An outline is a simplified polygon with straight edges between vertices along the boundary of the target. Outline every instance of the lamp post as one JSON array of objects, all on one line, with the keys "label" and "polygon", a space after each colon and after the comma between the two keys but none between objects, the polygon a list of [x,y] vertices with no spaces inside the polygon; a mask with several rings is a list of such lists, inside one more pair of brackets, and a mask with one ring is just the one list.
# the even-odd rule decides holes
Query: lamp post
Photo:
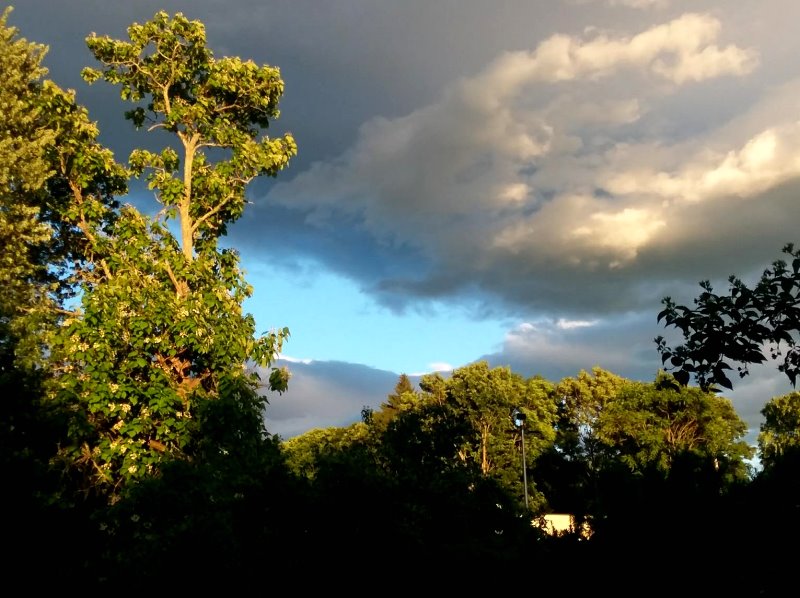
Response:
[{"label": "lamp post", "polygon": [[523,474],[524,494],[526,510],[529,506],[527,480],[527,476],[526,455],[524,433],[524,427],[526,416],[523,412],[516,408],[513,413],[514,422],[521,432],[521,442],[523,462]]}]

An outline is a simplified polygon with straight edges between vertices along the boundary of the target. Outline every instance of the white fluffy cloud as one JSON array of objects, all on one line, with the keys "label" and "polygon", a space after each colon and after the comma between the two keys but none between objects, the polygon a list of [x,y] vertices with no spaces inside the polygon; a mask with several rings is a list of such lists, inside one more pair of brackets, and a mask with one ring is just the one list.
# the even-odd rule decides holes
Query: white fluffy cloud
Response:
[{"label": "white fluffy cloud", "polygon": [[605,182],[605,187],[611,192],[618,195],[657,196],[667,199],[692,202],[712,198],[735,196],[749,197],[754,196],[784,181],[797,176],[800,171],[800,120],[777,125],[759,132],[747,140],[741,147],[718,151],[708,148],[702,148],[675,171],[671,172],[644,168],[640,170],[613,173]]},{"label": "white fluffy cloud", "polygon": [[[564,278],[582,276],[588,284],[614,270],[640,275],[635,263],[647,249],[664,245],[684,213],[669,208],[670,200],[688,200],[699,194],[756,193],[794,175],[798,163],[790,159],[794,130],[791,126],[763,129],[741,147],[722,150],[716,156],[697,138],[674,147],[644,139],[637,125],[683,88],[723,77],[745,77],[759,64],[756,50],[722,42],[722,22],[707,14],[687,13],[629,36],[589,30],[581,37],[557,34],[545,39],[532,50],[505,53],[479,73],[448,86],[439,101],[397,118],[373,118],[362,125],[355,145],[334,160],[319,162],[290,181],[273,186],[269,199],[290,209],[306,210],[307,225],[333,231],[342,221],[355,222],[360,232],[380,247],[410,248],[423,260],[422,267],[367,284],[379,294],[443,295],[478,289],[518,305],[569,309],[576,299],[564,293]],[[606,310],[611,298],[598,300],[598,310]]]},{"label": "white fluffy cloud", "polygon": [[481,89],[490,97],[503,98],[525,85],[536,83],[554,83],[579,79],[596,80],[626,68],[643,70],[677,84],[703,80],[726,75],[743,75],[752,71],[758,62],[757,54],[751,49],[743,49],[731,44],[721,48],[717,44],[721,27],[720,21],[708,15],[688,13],[667,23],[655,26],[632,37],[614,37],[601,33],[589,39],[581,39],[566,35],[555,35],[544,41],[532,52],[515,52],[504,55],[482,75],[471,81],[470,85],[475,87],[473,93],[479,98]]}]

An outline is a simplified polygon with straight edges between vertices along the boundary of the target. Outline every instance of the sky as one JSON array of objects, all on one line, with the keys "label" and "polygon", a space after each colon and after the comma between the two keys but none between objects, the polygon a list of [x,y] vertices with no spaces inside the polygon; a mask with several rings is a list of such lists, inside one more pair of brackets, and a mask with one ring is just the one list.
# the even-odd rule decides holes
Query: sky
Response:
[{"label": "sky", "polygon": [[[239,250],[255,294],[245,305],[262,331],[289,326],[291,335],[280,360],[293,372],[287,393],[270,395],[266,427],[286,439],[312,428],[345,425],[359,419],[362,406],[379,407],[401,374],[445,372],[478,360],[556,381],[596,366],[636,380],[652,381],[661,365],[653,337],[678,338],[655,321],[665,295],[689,305],[706,279],[722,292],[731,273],[751,282],[796,238],[800,203],[800,68],[799,3],[792,0],[234,0],[151,1],[17,0],[9,21],[26,38],[48,45],[49,78],[75,91],[120,161],[149,140],[122,118],[127,107],[108,84],[85,85],[78,73],[94,64],[83,39],[92,32],[122,39],[129,23],[146,21],[161,9],[205,22],[209,46],[217,57],[234,55],[279,67],[286,85],[279,119],[271,124],[270,134],[293,133],[300,154],[277,178],[251,184],[248,209],[225,242]],[[764,402],[791,389],[773,364],[766,364],[726,393],[756,436]]]}]

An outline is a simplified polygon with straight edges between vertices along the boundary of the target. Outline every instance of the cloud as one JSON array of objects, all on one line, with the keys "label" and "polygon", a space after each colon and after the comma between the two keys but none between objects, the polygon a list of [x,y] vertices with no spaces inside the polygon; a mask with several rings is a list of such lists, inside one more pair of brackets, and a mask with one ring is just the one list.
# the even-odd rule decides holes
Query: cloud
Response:
[{"label": "cloud", "polygon": [[653,338],[659,333],[655,318],[651,314],[639,315],[631,314],[587,322],[543,319],[519,324],[508,332],[502,345],[497,352],[481,357],[494,365],[507,365],[524,376],[541,375],[552,381],[575,375],[582,370],[588,371],[597,366],[635,380],[652,381],[658,370],[658,356]]},{"label": "cloud", "polygon": [[[267,195],[266,208],[296,214],[306,242],[288,240],[287,253],[303,252],[361,283],[363,289],[386,304],[401,307],[409,302],[457,296],[481,298],[486,306],[499,300],[508,309],[570,318],[588,309],[584,317],[657,304],[664,287],[649,268],[673,254],[674,226],[693,210],[664,203],[681,198],[663,193],[693,190],[700,179],[719,196],[731,190],[735,181],[750,177],[754,194],[791,178],[794,166],[788,159],[768,172],[759,167],[770,163],[767,132],[734,150],[721,150],[715,162],[701,137],[672,144],[647,138],[648,117],[682,88],[726,77],[745,77],[759,62],[755,50],[721,42],[721,21],[708,15],[688,13],[630,36],[591,30],[581,37],[558,34],[544,39],[534,50],[503,53],[479,73],[448,85],[437,101],[396,118],[375,117],[362,124],[354,145],[334,159],[316,162],[293,179],[275,184]],[[789,128],[776,129],[776,156],[788,156],[792,146]],[[314,247],[332,234],[338,237],[335,254]],[[351,240],[337,234],[346,230]]]},{"label": "cloud", "polygon": [[[279,360],[276,366],[288,365],[292,374],[288,390],[282,394],[264,390],[269,400],[265,418],[268,431],[285,439],[315,428],[346,426],[360,419],[361,409],[366,406],[377,409],[394,387],[398,378],[397,374],[352,363],[328,361],[298,362],[287,363]],[[263,373],[261,378],[265,380],[269,374]]]},{"label": "cloud", "polygon": [[313,360],[306,358],[297,358],[281,354],[278,356],[278,360],[292,364],[302,363],[307,365],[313,362]]},{"label": "cloud", "polygon": [[556,323],[557,328],[564,330],[568,330],[577,328],[581,328],[593,326],[597,323],[596,321],[576,320],[567,320],[561,317]]},{"label": "cloud", "polygon": [[633,8],[664,8],[669,4],[669,0],[606,0],[610,6],[625,6]]},{"label": "cloud", "polygon": [[568,2],[581,5],[600,2],[611,7],[624,7],[636,9],[663,9],[670,5],[670,0],[567,0]]},{"label": "cloud", "polygon": [[752,71],[758,63],[756,51],[731,45],[721,48],[716,45],[721,27],[720,21],[708,15],[688,13],[667,23],[653,27],[632,37],[611,37],[601,33],[591,39],[584,40],[568,35],[554,35],[543,42],[532,52],[515,52],[505,54],[481,76],[471,81],[471,85],[484,89],[488,96],[505,96],[530,83],[553,83],[578,79],[600,79],[622,69],[640,69],[679,85],[727,75],[745,75]]},{"label": "cloud", "polygon": [[761,130],[738,148],[720,152],[705,147],[676,172],[657,171],[644,169],[615,174],[605,181],[605,187],[609,192],[619,195],[655,195],[668,199],[693,202],[711,198],[738,196],[744,197],[753,196],[794,177],[800,172],[800,120]]}]

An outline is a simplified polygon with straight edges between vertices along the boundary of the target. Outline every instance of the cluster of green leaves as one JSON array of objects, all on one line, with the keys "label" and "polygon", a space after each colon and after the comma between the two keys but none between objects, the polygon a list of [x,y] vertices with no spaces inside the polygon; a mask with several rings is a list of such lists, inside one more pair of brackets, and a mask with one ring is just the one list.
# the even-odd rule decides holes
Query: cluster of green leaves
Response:
[{"label": "cluster of green leaves", "polygon": [[741,481],[747,478],[745,460],[753,457],[753,451],[743,439],[747,431],[746,425],[737,414],[729,400],[695,388],[687,388],[680,385],[669,375],[661,372],[653,384],[630,382],[622,388],[599,417],[595,427],[597,437],[611,455],[635,471],[650,468],[669,473],[677,459],[692,455],[703,461],[713,463],[715,468],[730,477],[729,481]]},{"label": "cluster of green leaves", "polygon": [[[139,128],[146,122],[173,135],[177,146],[159,152],[133,151],[129,170],[115,163],[112,153],[97,142],[99,131],[70,93],[45,80],[44,47],[19,39],[16,30],[6,26],[7,10],[0,25],[4,120],[0,129],[2,274],[0,302],[3,343],[17,364],[42,364],[49,375],[46,386],[48,403],[69,414],[68,439],[60,442],[59,459],[77,478],[82,489],[117,501],[130,481],[157,474],[164,462],[199,458],[204,434],[198,420],[208,404],[245,387],[259,408],[249,414],[259,423],[266,399],[256,392],[260,380],[246,368],[252,362],[269,367],[289,334],[286,328],[256,336],[254,319],[241,308],[251,293],[234,250],[219,248],[219,239],[244,210],[246,184],[259,175],[276,175],[297,151],[291,135],[273,139],[261,133],[278,114],[278,103],[284,88],[278,69],[230,58],[216,60],[206,44],[203,24],[159,11],[150,22],[129,27],[129,42],[91,35],[86,42],[103,67],[83,71],[88,82],[102,79],[121,86],[121,97],[138,105],[126,115]],[[121,208],[115,198],[126,192],[127,177],[146,173],[162,209],[154,218],[129,205]],[[288,371],[273,367],[268,381],[272,390],[286,390]],[[171,233],[173,219],[180,231],[179,240]],[[261,423],[253,433],[266,435]]]},{"label": "cluster of green leaves", "polygon": [[0,125],[0,216],[0,309],[4,333],[13,338],[16,363],[25,367],[40,366],[54,325],[63,314],[62,304],[74,293],[75,269],[84,268],[93,251],[88,237],[89,227],[99,230],[108,222],[109,210],[116,205],[113,196],[126,190],[126,171],[114,162],[111,153],[96,142],[98,130],[88,117],[86,110],[75,103],[74,93],[63,90],[44,78],[47,71],[40,65],[46,48],[20,38],[16,29],[6,24],[9,8],[0,21],[0,49],[3,119]]},{"label": "cluster of green leaves", "polygon": [[37,254],[46,247],[51,235],[50,229],[40,217],[40,207],[31,196],[43,187],[52,170],[44,153],[54,145],[55,131],[42,125],[45,116],[39,102],[42,78],[47,71],[40,65],[46,48],[20,38],[16,29],[6,24],[10,10],[6,10],[0,18],[0,107],[3,117],[0,127],[0,331],[2,335],[1,351],[12,361],[24,354],[29,365],[38,360],[37,332],[41,323],[41,311],[50,307],[46,266]]},{"label": "cluster of green leaves", "polygon": [[629,382],[625,379],[599,367],[594,367],[591,372],[582,371],[575,377],[567,377],[560,381],[555,391],[558,398],[558,415],[556,443],[561,451],[575,461],[583,462],[592,470],[597,470],[602,453],[602,448],[596,433],[598,423],[606,408]]},{"label": "cluster of green leaves", "polygon": [[668,297],[663,300],[665,309],[658,314],[658,321],[680,330],[685,343],[672,349],[661,335],[655,339],[664,364],[682,384],[687,384],[693,375],[701,388],[708,389],[718,385],[732,390],[732,382],[727,373],[736,363],[739,377],[749,374],[748,365],[765,363],[768,354],[772,359],[783,358],[778,367],[794,385],[800,370],[800,349],[797,345],[797,336],[800,331],[800,251],[789,244],[782,250],[792,261],[777,260],[763,272],[759,281],[751,288],[734,275],[729,278],[729,294],[717,295],[708,281],[700,283],[703,291],[694,301],[695,308],[679,305]]},{"label": "cluster of green leaves", "polygon": [[[184,254],[191,260],[196,243],[204,250],[214,248],[219,237],[226,233],[227,225],[241,216],[245,203],[245,189],[248,182],[260,175],[275,175],[286,166],[298,149],[290,133],[276,139],[258,135],[279,115],[278,102],[285,89],[278,68],[230,57],[216,59],[206,45],[205,28],[201,22],[189,20],[180,13],[172,16],[160,10],[149,22],[128,27],[129,42],[93,35],[87,39],[88,48],[103,65],[101,69],[84,68],[83,76],[89,83],[102,79],[120,86],[122,99],[138,105],[125,115],[138,129],[146,124],[149,130],[162,129],[175,135],[180,142],[182,155],[169,147],[159,153],[136,149],[130,157],[131,168],[138,176],[147,170],[150,188],[156,190],[169,218],[178,215]],[[215,156],[226,156],[213,161],[203,152],[214,148]]]},{"label": "cluster of green leaves", "polygon": [[[436,401],[437,395],[442,397],[442,403],[454,417],[463,418],[467,432],[458,447],[458,458],[480,471],[482,475],[494,477],[514,495],[522,496],[521,471],[521,430],[515,425],[514,414],[517,410],[526,415],[525,426],[528,433],[526,439],[526,454],[533,460],[554,440],[555,404],[553,398],[553,385],[540,377],[524,379],[507,368],[490,368],[486,362],[481,361],[455,370],[445,381],[437,373],[422,378],[420,385],[428,400]],[[532,496],[536,495],[535,488],[528,488]]]},{"label": "cluster of green leaves", "polygon": [[761,411],[764,420],[762,424],[758,438],[759,456],[763,465],[767,469],[771,468],[786,455],[800,451],[800,393],[794,392],[785,395],[773,398],[765,404]]},{"label": "cluster of green leaves", "polygon": [[[253,341],[254,325],[252,317],[241,312],[241,301],[250,291],[238,272],[236,256],[229,251],[206,254],[188,263],[167,230],[129,207],[124,209],[104,244],[107,249],[108,278],[84,291],[81,316],[66,319],[55,338],[53,358],[58,362],[57,398],[69,405],[80,405],[82,418],[76,420],[75,438],[87,434],[85,441],[69,448],[69,460],[82,464],[95,484],[117,486],[122,480],[150,475],[164,458],[185,458],[192,439],[193,420],[201,402],[219,397],[225,381],[245,376],[242,366],[258,351],[270,357],[278,351],[281,338],[274,334]],[[169,272],[185,284],[186,294],[177,293]]]},{"label": "cluster of green leaves", "polygon": [[745,460],[752,456],[752,449],[742,440],[748,429],[728,400],[700,389],[683,387],[669,374],[661,371],[653,383],[637,382],[620,377],[600,368],[594,368],[591,373],[583,371],[575,378],[564,378],[556,388],[559,405],[555,444],[535,463],[534,476],[539,482],[552,507],[562,511],[601,515],[612,500],[620,499],[614,493],[620,478],[648,478],[655,485],[670,479],[678,469],[692,466],[694,473],[686,475],[708,478],[704,483],[713,485],[707,474],[700,475],[699,470],[714,472],[717,490],[748,480],[750,472]]},{"label": "cluster of green leaves", "polygon": [[[465,489],[477,479],[490,479],[504,492],[518,500],[524,495],[522,466],[522,431],[514,422],[514,413],[518,411],[526,415],[526,454],[532,461],[553,441],[556,407],[553,398],[553,385],[540,377],[526,379],[503,367],[490,368],[486,361],[481,361],[458,369],[446,378],[437,373],[423,376],[419,384],[421,392],[410,391],[408,379],[401,376],[395,389],[381,409],[371,417],[372,425],[380,435],[386,467],[397,475],[408,475],[409,471],[423,477],[434,477],[460,471],[463,475]],[[542,498],[530,480],[528,492],[536,499]]]},{"label": "cluster of green leaves", "polygon": [[395,387],[394,391],[387,396],[387,400],[381,404],[381,408],[377,411],[370,410],[369,408],[362,419],[381,430],[385,430],[389,423],[399,414],[406,410],[410,409],[416,403],[418,396],[412,383],[406,374],[401,374]]}]

